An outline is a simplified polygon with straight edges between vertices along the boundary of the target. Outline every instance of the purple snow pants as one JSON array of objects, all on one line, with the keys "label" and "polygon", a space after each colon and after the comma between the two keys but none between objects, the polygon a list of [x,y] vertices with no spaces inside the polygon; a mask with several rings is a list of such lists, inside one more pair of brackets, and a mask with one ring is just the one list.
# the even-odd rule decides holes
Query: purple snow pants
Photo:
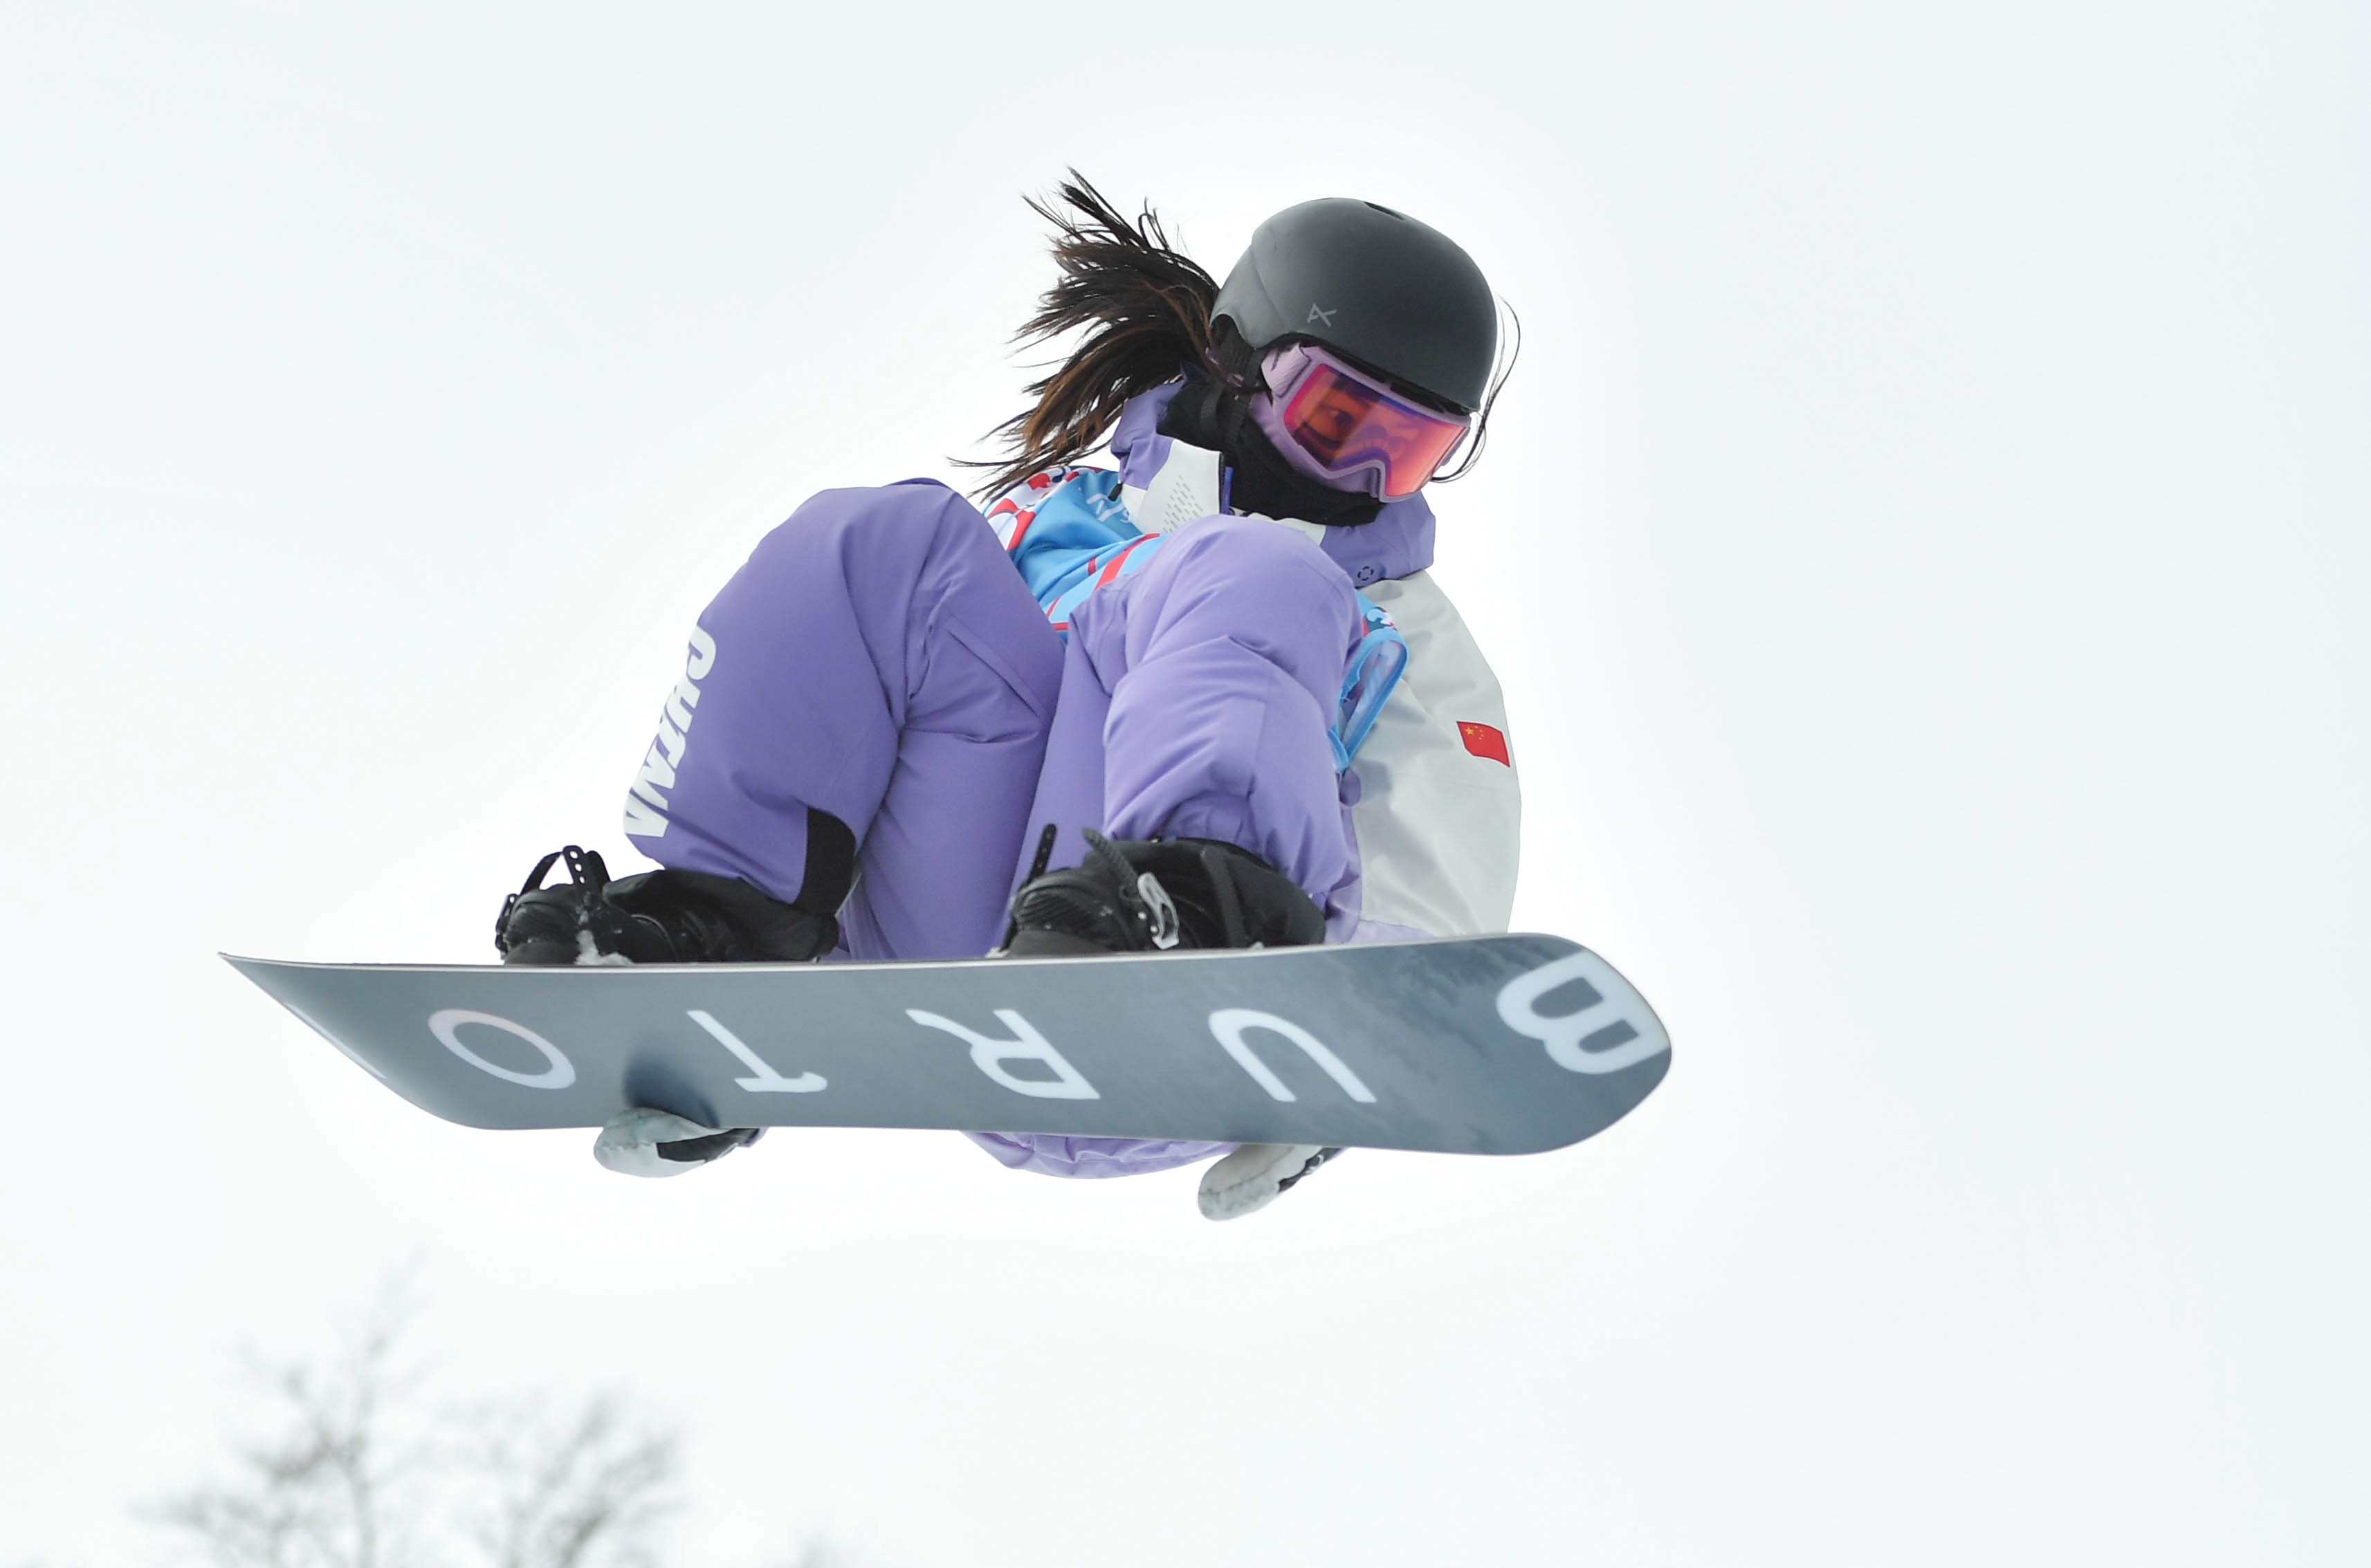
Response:
[{"label": "purple snow pants", "polygon": [[796,899],[806,870],[810,807],[845,823],[859,843],[857,890],[840,911],[846,956],[865,959],[975,957],[994,944],[1059,684],[1060,643],[977,512],[943,486],[919,481],[880,489],[823,491],[768,536],[699,618],[716,649],[690,709],[663,834],[638,846],[662,864],[742,878],[781,899]]},{"label": "purple snow pants", "polygon": [[1099,590],[1074,610],[1047,757],[1029,821],[1032,839],[1049,822],[1061,831],[1053,864],[1076,865],[1086,851],[1080,826],[1098,826],[1115,837],[1193,836],[1224,840],[1260,854],[1324,905],[1350,867],[1329,731],[1347,661],[1364,627],[1350,580],[1308,538],[1264,520],[1210,516],[1169,537],[1144,570]]},{"label": "purple snow pants", "polygon": [[[1350,581],[1310,539],[1261,520],[1209,517],[1167,540],[1144,570],[1099,591],[1074,613],[1068,652],[978,511],[943,485],[916,479],[881,489],[823,491],[768,536],[699,619],[715,651],[669,706],[683,723],[661,832],[637,840],[661,864],[742,878],[786,901],[803,891],[811,810],[839,818],[858,843],[856,888],[841,910],[842,957],[868,960],[977,957],[1001,938],[1009,896],[1045,824],[1060,828],[1056,867],[1078,863],[1087,825],[1120,837],[1189,836],[1224,839],[1263,855],[1322,903],[1347,872],[1349,853],[1327,732],[1344,667],[1362,628]],[[1005,1164],[1070,1176],[1129,1174],[1208,1158],[1229,1145],[973,1135]]]},{"label": "purple snow pants", "polygon": [[1331,708],[1361,622],[1349,580],[1311,540],[1264,521],[1214,516],[1171,537],[1143,571],[1096,593],[1074,613],[1068,652],[978,512],[944,486],[917,479],[880,489],[823,491],[769,534],[700,618],[716,650],[689,706],[663,833],[639,845],[662,864],[743,878],[784,900],[803,891],[809,808],[839,817],[859,843],[857,888],[841,913],[846,957],[876,960],[978,956],[1000,938],[1007,899],[1044,824],[1060,828],[1056,867],[1082,859],[1086,825],[1126,838],[1172,835],[1222,838],[1263,855],[1322,903],[1349,868],[1328,732]]}]

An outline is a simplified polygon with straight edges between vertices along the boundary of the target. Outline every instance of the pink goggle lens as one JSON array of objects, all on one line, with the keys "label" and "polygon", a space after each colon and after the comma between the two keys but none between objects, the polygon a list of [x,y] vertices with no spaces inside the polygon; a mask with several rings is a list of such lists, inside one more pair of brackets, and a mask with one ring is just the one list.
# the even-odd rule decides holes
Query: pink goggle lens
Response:
[{"label": "pink goggle lens", "polygon": [[1470,420],[1432,410],[1407,399],[1312,346],[1302,346],[1307,368],[1280,404],[1280,422],[1295,444],[1330,475],[1344,475],[1363,467],[1381,465],[1382,496],[1402,499],[1419,490],[1468,431]]}]

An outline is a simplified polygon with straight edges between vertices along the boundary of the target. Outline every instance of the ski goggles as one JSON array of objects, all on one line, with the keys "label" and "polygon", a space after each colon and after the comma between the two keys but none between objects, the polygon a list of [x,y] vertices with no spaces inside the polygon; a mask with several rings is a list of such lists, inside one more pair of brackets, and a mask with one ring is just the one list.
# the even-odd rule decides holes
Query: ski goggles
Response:
[{"label": "ski goggles", "polygon": [[1417,403],[1313,343],[1297,341],[1269,354],[1262,363],[1270,396],[1254,399],[1254,416],[1278,453],[1293,467],[1330,488],[1362,490],[1379,500],[1402,500],[1417,492],[1461,442],[1471,425],[1470,416],[1447,414]]}]

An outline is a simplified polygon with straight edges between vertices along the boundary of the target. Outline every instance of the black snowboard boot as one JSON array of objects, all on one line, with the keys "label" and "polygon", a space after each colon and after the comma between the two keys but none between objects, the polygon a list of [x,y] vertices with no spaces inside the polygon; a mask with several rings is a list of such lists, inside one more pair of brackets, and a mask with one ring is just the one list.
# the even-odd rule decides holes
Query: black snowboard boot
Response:
[{"label": "black snowboard boot", "polygon": [[[640,963],[804,962],[829,950],[839,938],[835,917],[777,900],[741,880],[669,868],[610,881],[600,855],[571,845],[540,859],[519,892],[507,897],[496,922],[495,943],[504,963],[549,965]],[[555,863],[564,861],[571,882],[547,888],[541,882]]]},{"label": "black snowboard boot", "polygon": [[1039,869],[1013,896],[1011,929],[1001,953],[1014,957],[1316,944],[1324,940],[1325,918],[1303,890],[1255,855],[1225,842],[1200,839],[1110,840],[1093,829],[1085,830],[1090,857],[1079,867],[1049,872],[1041,870],[1055,832],[1049,827],[1041,844]]}]

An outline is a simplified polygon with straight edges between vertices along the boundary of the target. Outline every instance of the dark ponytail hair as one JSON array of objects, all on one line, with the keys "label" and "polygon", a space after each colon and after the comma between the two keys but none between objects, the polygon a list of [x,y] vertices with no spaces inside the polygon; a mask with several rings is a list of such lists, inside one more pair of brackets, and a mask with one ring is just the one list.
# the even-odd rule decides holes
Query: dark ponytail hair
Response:
[{"label": "dark ponytail hair", "polygon": [[1227,323],[1215,337],[1210,317],[1219,285],[1209,272],[1172,245],[1149,202],[1132,223],[1073,167],[1053,198],[1029,198],[1029,206],[1055,226],[1052,252],[1061,275],[1015,337],[1016,344],[1034,347],[1081,329],[1085,335],[1062,363],[1025,389],[1034,404],[989,432],[1009,448],[1002,458],[960,460],[965,466],[995,469],[977,494],[991,498],[1046,467],[1084,457],[1105,440],[1127,400],[1197,367],[1227,386],[1246,386],[1256,360]]}]

